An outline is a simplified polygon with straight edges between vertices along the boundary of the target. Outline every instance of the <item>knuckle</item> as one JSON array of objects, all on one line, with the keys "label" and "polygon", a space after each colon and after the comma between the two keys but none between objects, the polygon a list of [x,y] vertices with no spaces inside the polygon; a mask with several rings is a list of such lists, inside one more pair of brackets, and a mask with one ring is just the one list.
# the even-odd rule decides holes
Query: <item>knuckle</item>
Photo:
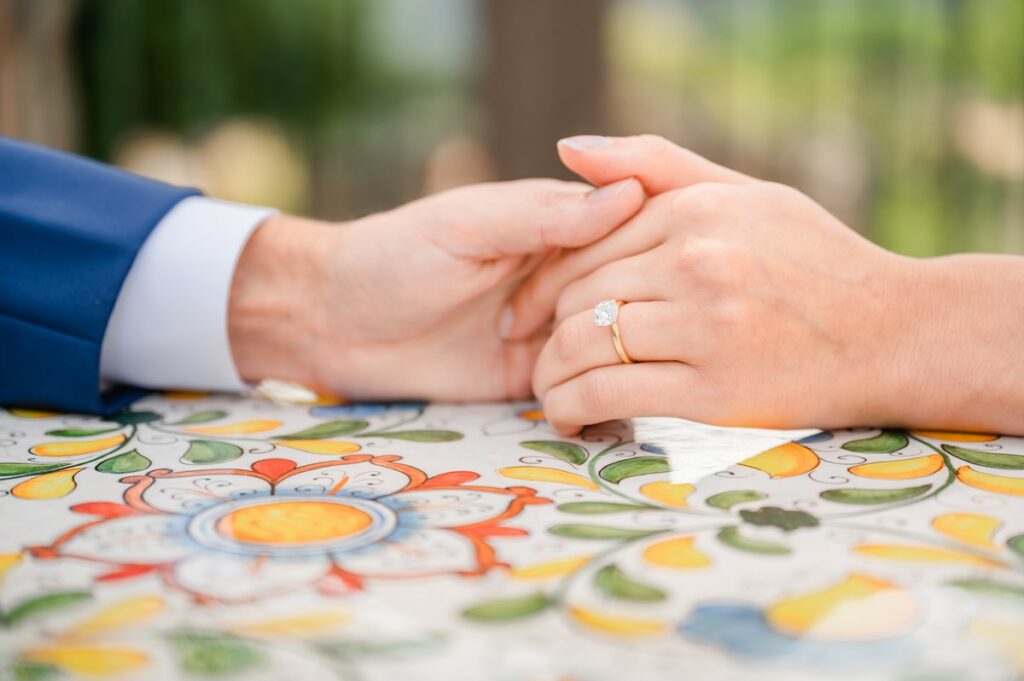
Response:
[{"label": "knuckle", "polygon": [[576,310],[578,301],[583,300],[585,285],[583,280],[578,280],[565,286],[555,305],[555,316],[556,320],[564,320],[568,321]]},{"label": "knuckle", "polygon": [[748,300],[740,298],[723,302],[715,306],[714,312],[711,316],[714,323],[719,330],[726,333],[740,333],[748,330],[755,325],[756,317],[756,310],[754,305]]},{"label": "knuckle", "polygon": [[733,200],[736,186],[719,183],[698,183],[676,191],[672,198],[672,207],[675,212],[691,216],[712,214],[720,212]]},{"label": "knuckle", "polygon": [[760,182],[750,186],[750,191],[758,191],[761,195],[766,203],[776,206],[781,205],[788,205],[805,204],[811,201],[807,196],[795,188],[788,185],[777,182]]},{"label": "knuckle", "polygon": [[679,260],[681,266],[690,273],[701,280],[704,285],[722,289],[736,289],[748,284],[755,275],[758,265],[755,255],[743,247],[723,241],[704,239],[699,240],[695,239],[685,246]]},{"label": "knuckle", "polygon": [[555,354],[562,361],[568,361],[579,355],[581,347],[583,347],[584,337],[586,331],[579,316],[566,318],[556,329],[553,339]]},{"label": "knuckle", "polygon": [[[523,179],[504,183],[512,186],[508,190],[518,196],[523,197],[531,206],[544,210],[549,210],[563,206],[568,203],[569,199],[582,193],[581,184],[551,179]],[[499,187],[503,183],[496,183]]]},{"label": "knuckle", "polygon": [[661,136],[653,134],[644,134],[639,136],[639,141],[647,155],[657,158],[669,154],[674,145],[668,140]]},{"label": "knuckle", "polygon": [[578,399],[582,408],[589,413],[593,413],[601,415],[609,413],[613,407],[616,400],[615,386],[607,375],[601,372],[591,372],[580,377],[580,382]]},{"label": "knuckle", "polygon": [[538,188],[530,193],[530,199],[534,206],[546,210],[560,206],[564,201],[566,193],[547,188]]}]

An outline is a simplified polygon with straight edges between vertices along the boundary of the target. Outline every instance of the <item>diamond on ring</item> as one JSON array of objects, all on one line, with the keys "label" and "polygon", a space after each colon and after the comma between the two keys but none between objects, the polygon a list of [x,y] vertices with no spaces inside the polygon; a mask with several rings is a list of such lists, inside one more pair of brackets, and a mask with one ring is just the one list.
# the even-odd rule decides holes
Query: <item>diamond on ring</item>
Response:
[{"label": "diamond on ring", "polygon": [[599,327],[603,327],[610,326],[617,321],[619,306],[618,301],[613,299],[599,302],[593,309],[593,316],[594,324]]}]

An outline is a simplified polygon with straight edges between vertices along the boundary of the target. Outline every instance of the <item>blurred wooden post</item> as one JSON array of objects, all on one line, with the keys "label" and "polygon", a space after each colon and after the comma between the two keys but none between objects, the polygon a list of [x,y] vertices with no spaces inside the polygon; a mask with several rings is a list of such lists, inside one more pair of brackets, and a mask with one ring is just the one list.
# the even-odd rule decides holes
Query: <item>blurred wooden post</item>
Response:
[{"label": "blurred wooden post", "polygon": [[605,70],[603,42],[603,22],[606,6],[605,0],[486,0],[487,66],[484,85],[487,98],[490,143],[500,177],[506,179],[534,176],[570,177],[556,158],[555,143],[559,138],[573,134],[602,132],[604,123],[604,90]]},{"label": "blurred wooden post", "polygon": [[75,102],[69,67],[69,31],[77,3],[69,0],[0,0],[0,133],[53,147],[70,149],[75,147]]}]

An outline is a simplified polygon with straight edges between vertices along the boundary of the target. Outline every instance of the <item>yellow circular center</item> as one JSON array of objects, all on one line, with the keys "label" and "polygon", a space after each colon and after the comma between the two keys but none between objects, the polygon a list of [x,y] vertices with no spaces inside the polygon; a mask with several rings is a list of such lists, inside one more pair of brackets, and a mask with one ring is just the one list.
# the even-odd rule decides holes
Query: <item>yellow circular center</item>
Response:
[{"label": "yellow circular center", "polygon": [[372,522],[371,516],[362,510],[341,504],[318,501],[283,501],[238,509],[221,518],[217,524],[217,529],[224,535],[240,542],[272,544],[303,544],[338,539],[355,534],[367,528]]}]

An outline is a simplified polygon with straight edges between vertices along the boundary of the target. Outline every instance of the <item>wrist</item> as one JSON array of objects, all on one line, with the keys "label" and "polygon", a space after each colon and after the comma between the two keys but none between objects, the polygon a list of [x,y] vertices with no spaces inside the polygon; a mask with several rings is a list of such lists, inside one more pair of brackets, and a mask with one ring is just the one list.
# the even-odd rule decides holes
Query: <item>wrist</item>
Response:
[{"label": "wrist", "polygon": [[228,334],[236,370],[244,381],[254,383],[270,378],[292,381],[316,388],[316,375],[310,346],[313,342],[314,316],[320,294],[324,265],[324,242],[330,238],[330,228],[324,223],[287,216],[269,218],[255,230],[241,253],[233,276],[228,307]]},{"label": "wrist", "polygon": [[1024,305],[1016,292],[1024,289],[1024,271],[1018,258],[983,255],[957,255],[922,260],[903,258],[902,282],[892,290],[902,292],[897,297],[898,325],[881,331],[897,342],[897,350],[881,360],[893,367],[894,381],[880,398],[890,406],[899,405],[893,413],[897,425],[971,431],[1005,431],[1018,421],[1022,404],[1019,396],[1020,362],[1008,361],[1024,348]]}]

